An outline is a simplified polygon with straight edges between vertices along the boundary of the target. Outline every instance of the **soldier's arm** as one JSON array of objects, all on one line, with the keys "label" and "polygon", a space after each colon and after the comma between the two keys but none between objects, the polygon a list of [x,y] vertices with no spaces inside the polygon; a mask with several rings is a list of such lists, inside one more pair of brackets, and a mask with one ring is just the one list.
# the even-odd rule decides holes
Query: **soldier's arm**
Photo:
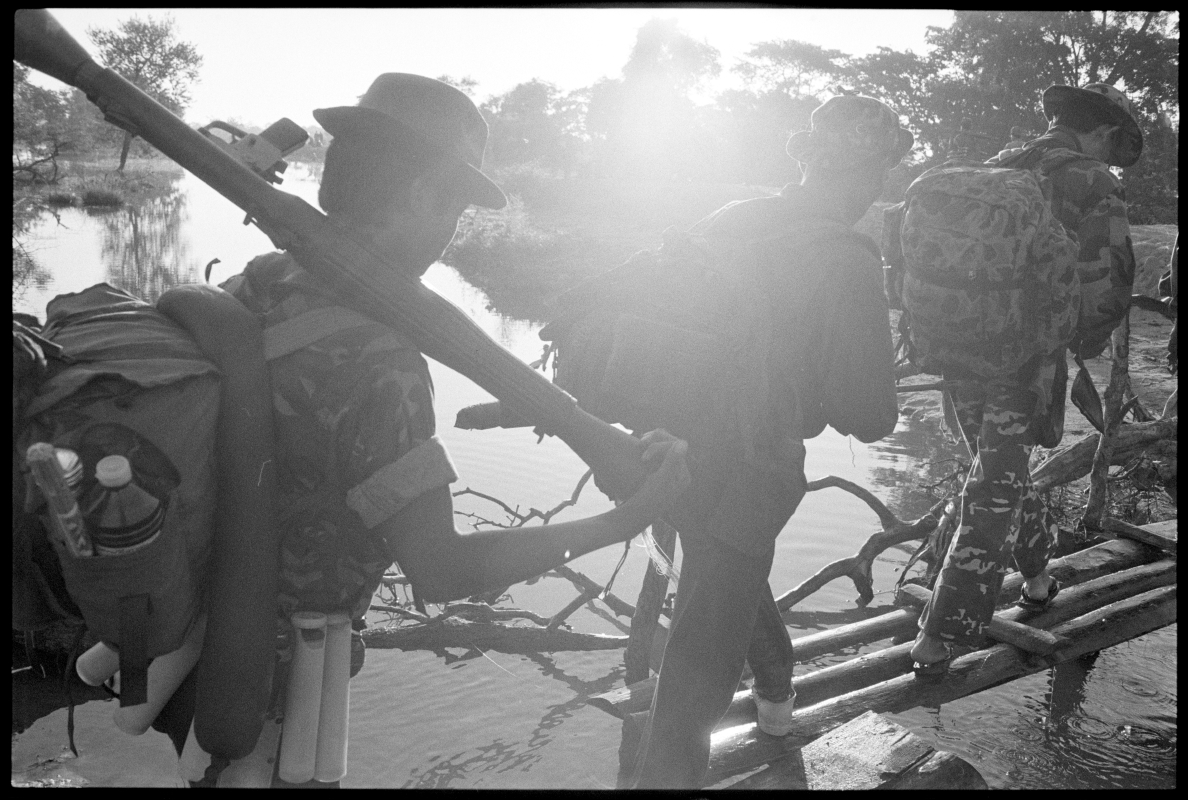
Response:
[{"label": "soldier's arm", "polygon": [[823,330],[822,372],[824,379],[822,399],[831,426],[844,435],[851,435],[868,444],[893,432],[898,416],[893,365],[893,348],[887,304],[881,283],[881,268],[871,252],[856,242],[844,242],[831,248],[827,273],[835,277],[827,281],[822,301],[815,310]]}]

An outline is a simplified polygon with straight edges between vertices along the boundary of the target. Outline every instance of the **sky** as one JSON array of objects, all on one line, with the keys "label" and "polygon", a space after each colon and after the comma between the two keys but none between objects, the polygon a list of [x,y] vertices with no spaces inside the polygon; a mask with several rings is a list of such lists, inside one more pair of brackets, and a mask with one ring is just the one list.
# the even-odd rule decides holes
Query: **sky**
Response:
[{"label": "sky", "polygon": [[[676,18],[685,32],[719,49],[723,77],[718,88],[739,84],[729,70],[755,42],[795,38],[854,55],[866,55],[881,46],[924,53],[926,26],[947,27],[952,21],[952,10],[777,9],[769,7],[576,7],[569,8],[247,9],[106,9],[84,8],[49,9],[58,20],[91,54],[97,53],[85,34],[88,27],[113,28],[131,16],[173,17],[181,40],[193,43],[205,59],[185,117],[192,124],[224,119],[263,126],[285,116],[303,126],[314,125],[311,110],[320,107],[354,104],[378,74],[391,71],[476,78],[478,102],[537,77],[568,91],[589,85],[604,77],[619,77],[640,27],[652,17]],[[38,75],[36,83],[51,88],[63,88],[57,80]]]}]

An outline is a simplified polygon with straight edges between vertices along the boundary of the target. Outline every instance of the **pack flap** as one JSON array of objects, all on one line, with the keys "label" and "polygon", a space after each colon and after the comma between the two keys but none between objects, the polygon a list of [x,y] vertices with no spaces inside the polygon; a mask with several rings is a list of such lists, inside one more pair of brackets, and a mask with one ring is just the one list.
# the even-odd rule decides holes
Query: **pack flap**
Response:
[{"label": "pack flap", "polygon": [[118,376],[146,388],[171,384],[191,377],[218,373],[217,369],[201,352],[185,331],[147,303],[107,284],[99,284],[78,293],[58,296],[48,304],[45,335],[61,348],[74,362],[57,371],[44,382],[26,410],[25,417],[32,417],[66,398],[98,376]]}]

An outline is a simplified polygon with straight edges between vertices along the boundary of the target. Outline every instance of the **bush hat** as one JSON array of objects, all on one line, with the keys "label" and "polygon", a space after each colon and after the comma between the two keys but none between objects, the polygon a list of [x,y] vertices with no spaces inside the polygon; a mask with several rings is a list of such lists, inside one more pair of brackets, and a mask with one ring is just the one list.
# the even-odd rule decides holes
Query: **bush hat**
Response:
[{"label": "bush hat", "polygon": [[1063,108],[1074,103],[1083,104],[1101,114],[1102,122],[1120,125],[1123,135],[1116,137],[1112,151],[1105,161],[1110,165],[1125,168],[1137,163],[1143,148],[1143,136],[1136,119],[1132,102],[1124,93],[1112,86],[1102,83],[1092,83],[1080,88],[1066,85],[1052,85],[1042,92],[1043,113],[1050,123],[1057,122]]},{"label": "bush hat", "polygon": [[355,137],[382,141],[395,133],[411,133],[460,163],[460,174],[467,200],[477,205],[495,209],[503,208],[507,202],[502,190],[480,170],[489,127],[470,98],[460,90],[444,82],[423,76],[405,73],[385,73],[376,78],[357,105],[317,109],[313,111],[314,117],[331,136]]},{"label": "bush hat", "polygon": [[887,105],[872,97],[846,94],[832,97],[812,112],[810,130],[794,133],[787,143],[787,153],[800,163],[838,169],[855,169],[873,159],[888,169],[895,166],[912,148],[914,137],[908,130],[900,127],[898,114]]}]

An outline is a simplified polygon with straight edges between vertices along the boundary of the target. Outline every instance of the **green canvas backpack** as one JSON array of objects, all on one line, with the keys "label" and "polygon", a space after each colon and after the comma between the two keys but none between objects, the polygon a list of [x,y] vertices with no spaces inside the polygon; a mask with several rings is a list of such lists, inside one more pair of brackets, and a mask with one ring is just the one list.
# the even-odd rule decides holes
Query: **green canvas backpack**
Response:
[{"label": "green canvas backpack", "polygon": [[[23,494],[19,508],[14,503],[14,630],[36,630],[61,617],[81,617],[95,637],[121,651],[121,705],[143,703],[147,660],[177,650],[200,612],[213,532],[212,517],[215,506],[215,434],[219,408],[220,374],[183,329],[151,305],[105,283],[50,301],[40,339],[57,347],[40,370],[25,370],[19,388],[14,380],[14,498]],[[38,441],[75,452],[81,460],[81,481],[75,492],[85,522],[89,498],[102,493],[96,478],[97,462],[108,455],[124,456],[130,464],[135,484],[158,500],[165,511],[159,535],[143,547],[123,554],[76,557],[49,544],[45,501],[24,465],[23,453]]]},{"label": "green canvas backpack", "polygon": [[890,263],[900,254],[903,268],[901,301],[908,321],[913,362],[926,372],[977,376],[990,379],[1014,377],[1032,358],[1059,351],[1074,338],[1080,307],[1079,281],[1075,266],[1077,245],[1052,214],[1045,179],[1023,164],[1004,169],[978,164],[948,163],[926,171],[907,188],[900,222],[893,211],[885,217],[885,245]]}]

